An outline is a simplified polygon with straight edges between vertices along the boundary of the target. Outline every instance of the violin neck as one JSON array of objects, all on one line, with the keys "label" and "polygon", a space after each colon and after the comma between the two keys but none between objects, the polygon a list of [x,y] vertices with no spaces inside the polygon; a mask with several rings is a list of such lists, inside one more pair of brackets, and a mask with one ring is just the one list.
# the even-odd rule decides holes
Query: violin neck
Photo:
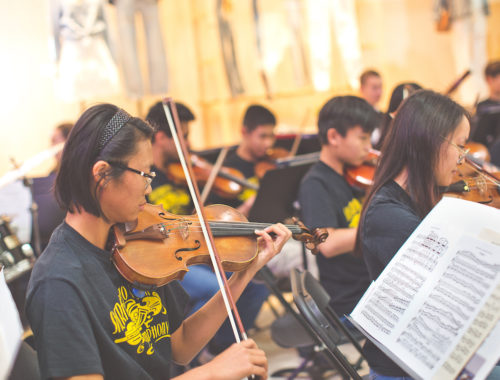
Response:
[{"label": "violin neck", "polygon": [[259,186],[250,182],[246,180],[232,175],[222,170],[220,170],[218,174],[218,176],[230,180],[239,184],[247,188],[254,190],[258,190]]},{"label": "violin neck", "polygon": [[[255,235],[255,230],[262,230],[273,224],[266,223],[238,222],[210,221],[209,225],[213,233],[214,237],[231,236],[251,236]],[[299,226],[295,225],[285,225],[292,233],[294,235],[299,234],[303,231]]]}]

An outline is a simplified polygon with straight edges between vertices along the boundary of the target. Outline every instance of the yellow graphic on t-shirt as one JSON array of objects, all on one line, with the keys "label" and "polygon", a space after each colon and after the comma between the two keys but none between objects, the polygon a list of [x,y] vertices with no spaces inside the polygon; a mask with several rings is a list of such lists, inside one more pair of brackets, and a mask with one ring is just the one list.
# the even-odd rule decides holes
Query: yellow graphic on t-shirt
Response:
[{"label": "yellow graphic on t-shirt", "polygon": [[343,208],[343,212],[346,219],[350,228],[354,228],[357,227],[359,222],[361,211],[362,206],[359,200],[355,198],[353,198],[347,205],[347,206]]},{"label": "yellow graphic on t-shirt", "polygon": [[[256,195],[257,191],[257,190],[245,187],[243,191],[239,194],[237,198],[242,202],[246,201],[246,200],[255,195]],[[259,181],[257,177],[252,177],[247,179],[246,180],[246,181],[252,184],[259,185]]]},{"label": "yellow graphic on t-shirt", "polygon": [[145,296],[137,302],[133,297],[130,297],[126,288],[123,286],[118,289],[118,301],[110,313],[110,317],[115,329],[112,335],[119,335],[113,342],[118,343],[126,342],[130,345],[137,346],[137,353],[142,354],[146,348],[146,354],[150,355],[154,353],[154,348],[153,343],[170,336],[168,322],[166,319],[158,323],[154,323],[154,316],[168,314],[157,292],[151,291],[145,292]]},{"label": "yellow graphic on t-shirt", "polygon": [[150,202],[156,205],[161,204],[166,211],[174,214],[181,215],[189,214],[192,212],[191,199],[186,189],[176,188],[169,184],[165,184],[155,188],[148,196]]}]

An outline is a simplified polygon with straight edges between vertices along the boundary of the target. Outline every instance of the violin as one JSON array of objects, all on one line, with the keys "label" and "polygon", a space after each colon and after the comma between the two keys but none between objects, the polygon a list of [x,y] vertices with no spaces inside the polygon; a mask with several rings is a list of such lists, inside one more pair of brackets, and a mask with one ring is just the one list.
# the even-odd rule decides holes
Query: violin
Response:
[{"label": "violin", "polygon": [[368,155],[362,165],[356,166],[346,166],[344,173],[344,177],[348,183],[352,186],[365,190],[373,184],[373,180],[377,163],[380,156],[380,151],[371,149]]},{"label": "violin", "polygon": [[496,208],[500,208],[500,172],[496,173],[487,171],[483,168],[484,161],[482,164],[478,164],[474,158],[470,154],[466,154],[464,162],[465,166],[471,169],[475,176],[465,176],[460,173],[455,182],[447,188],[445,194],[488,205]]},{"label": "violin", "polygon": [[284,148],[278,147],[274,147],[276,148],[271,148],[267,151],[265,156],[255,165],[255,174],[259,179],[263,178],[266,172],[273,169],[277,168],[276,160],[288,157],[290,156],[290,152]]},{"label": "violin", "polygon": [[[230,199],[234,199],[246,188],[257,189],[257,186],[247,181],[242,173],[236,169],[232,168],[222,167],[217,174],[212,187],[214,193],[223,198]],[[196,155],[193,154],[190,156],[194,171],[194,175],[198,183],[205,185],[213,169],[213,165],[204,159]],[[166,172],[167,178],[171,181],[179,185],[186,185],[186,178],[180,163],[170,163],[167,167]]]},{"label": "violin", "polygon": [[464,177],[451,185],[446,190],[445,195],[457,197],[474,202],[485,204],[496,208],[500,208],[500,184],[496,184],[487,180],[482,176],[477,176],[473,177]]},{"label": "violin", "polygon": [[[164,285],[173,280],[181,280],[188,270],[188,266],[198,264],[210,264],[210,258],[206,242],[203,237],[201,226],[197,214],[189,215],[177,215],[166,212],[161,205],[146,204],[137,221],[131,225],[114,226],[113,230],[115,241],[112,251],[112,260],[120,274],[136,287],[147,290]],[[271,224],[251,223],[238,211],[228,206],[219,204],[205,207],[204,212],[213,234],[216,248],[219,253],[224,271],[240,271],[248,267],[258,254],[257,236],[254,229],[263,229]],[[328,235],[327,229],[316,229],[311,232],[300,222],[296,220],[296,224],[285,226],[292,231],[293,238],[304,242],[313,253],[317,253],[317,245],[325,241]]]}]

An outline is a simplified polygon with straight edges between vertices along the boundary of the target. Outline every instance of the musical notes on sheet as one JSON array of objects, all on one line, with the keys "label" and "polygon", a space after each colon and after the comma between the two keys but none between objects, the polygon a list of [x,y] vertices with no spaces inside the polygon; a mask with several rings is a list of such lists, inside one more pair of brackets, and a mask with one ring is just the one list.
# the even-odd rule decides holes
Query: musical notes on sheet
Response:
[{"label": "musical notes on sheet", "polygon": [[430,233],[417,235],[411,245],[402,254],[390,273],[382,280],[383,284],[378,288],[362,313],[368,319],[383,333],[389,334],[394,327],[394,323],[398,322],[400,317],[409,306],[415,295],[422,286],[426,277],[419,272],[417,267],[428,272],[432,272],[436,266],[439,259],[447,249],[448,245],[447,239],[438,235],[433,231],[428,232]]},{"label": "musical notes on sheet", "polygon": [[[498,210],[475,203],[445,197],[429,214],[403,245],[376,281],[372,284],[351,314],[353,322],[359,328],[394,361],[415,379],[455,379],[500,319],[500,241],[499,237],[500,215]],[[498,361],[496,356],[495,360],[475,362],[467,367],[467,371],[487,373],[485,365],[490,369]],[[495,232],[486,234],[485,230],[494,228]]]},{"label": "musical notes on sheet", "polygon": [[410,352],[414,353],[424,365],[431,369],[435,366],[441,357],[441,353],[446,352],[459,334],[470,322],[473,310],[477,308],[491,290],[492,282],[498,275],[500,271],[500,266],[494,262],[494,258],[489,258],[483,255],[479,251],[465,250],[458,250],[444,271],[435,287],[414,318],[410,322],[397,341]]}]

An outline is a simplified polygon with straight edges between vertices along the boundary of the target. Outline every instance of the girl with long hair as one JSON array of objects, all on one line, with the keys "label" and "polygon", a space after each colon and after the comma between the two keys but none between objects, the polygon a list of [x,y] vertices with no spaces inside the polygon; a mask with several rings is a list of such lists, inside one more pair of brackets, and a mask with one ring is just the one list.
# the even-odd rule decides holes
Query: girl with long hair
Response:
[{"label": "girl with long hair", "polygon": [[[373,185],[367,196],[361,216],[357,237],[356,252],[362,254],[372,281],[376,279],[385,267],[422,220],[440,199],[440,188],[450,185],[457,170],[457,166],[465,157],[464,145],[468,138],[470,130],[469,116],[463,108],[449,98],[429,90],[420,90],[408,97],[400,107],[383,145],[379,165],[376,172]],[[408,379],[408,375],[368,340],[364,349],[371,369],[371,379]]]}]

